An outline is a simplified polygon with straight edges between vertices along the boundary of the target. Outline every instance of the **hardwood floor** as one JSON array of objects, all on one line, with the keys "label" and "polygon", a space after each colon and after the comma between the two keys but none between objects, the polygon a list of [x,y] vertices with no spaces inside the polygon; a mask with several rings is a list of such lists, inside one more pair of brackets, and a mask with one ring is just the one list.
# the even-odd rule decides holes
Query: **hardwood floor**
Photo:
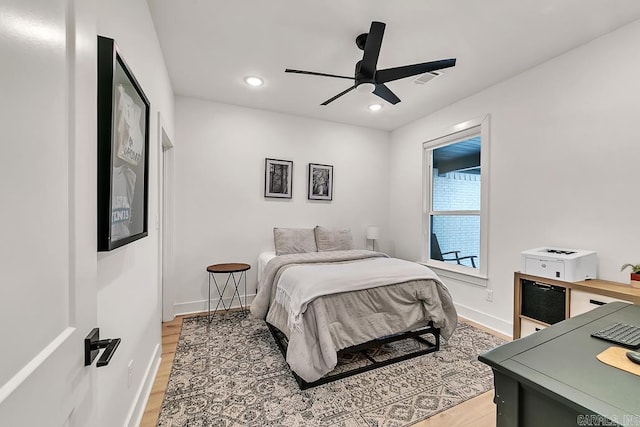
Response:
[{"label": "hardwood floor", "polygon": [[165,392],[168,384],[169,378],[182,325],[183,316],[177,316],[174,320],[162,323],[162,351],[161,362],[141,423],[141,427],[156,427]]},{"label": "hardwood floor", "polygon": [[[491,390],[420,422],[416,423],[413,427],[431,427],[440,426],[463,427],[492,427],[496,425],[496,413],[493,401],[493,390]],[[174,320],[162,324],[162,357],[161,364],[154,382],[150,396],[141,423],[141,427],[156,427],[165,392],[167,387],[183,319],[190,316],[177,316]],[[460,320],[487,332],[509,341],[511,338],[475,323],[464,319]]]},{"label": "hardwood floor", "polygon": [[[467,427],[496,427],[496,409],[493,401],[494,391],[491,390],[466,401],[447,410],[437,414],[423,421],[417,423],[412,427],[434,427],[438,426]],[[491,334],[499,337],[507,341],[511,341],[511,337],[499,333],[469,320],[460,318],[460,320],[477,328]]]}]

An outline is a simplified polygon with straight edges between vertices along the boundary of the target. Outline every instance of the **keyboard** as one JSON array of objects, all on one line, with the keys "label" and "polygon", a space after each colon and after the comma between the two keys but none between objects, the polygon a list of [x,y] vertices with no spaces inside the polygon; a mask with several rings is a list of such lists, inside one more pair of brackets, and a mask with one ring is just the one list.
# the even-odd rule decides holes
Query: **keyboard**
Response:
[{"label": "keyboard", "polygon": [[640,327],[638,326],[620,323],[615,323],[593,333],[590,336],[605,340],[628,348],[635,349],[640,348]]}]

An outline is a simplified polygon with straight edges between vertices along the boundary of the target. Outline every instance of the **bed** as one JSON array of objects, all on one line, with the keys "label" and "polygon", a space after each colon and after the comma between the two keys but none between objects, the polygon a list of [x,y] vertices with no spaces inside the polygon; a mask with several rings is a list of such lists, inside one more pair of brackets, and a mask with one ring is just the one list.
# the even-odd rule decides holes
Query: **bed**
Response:
[{"label": "bed", "polygon": [[[457,325],[457,315],[449,292],[432,270],[421,264],[389,257],[384,253],[355,249],[349,242],[350,233],[342,228],[336,237],[336,230],[317,227],[313,229],[274,229],[276,251],[261,254],[258,261],[258,290],[251,307],[251,314],[266,321],[271,330],[286,336],[286,360],[295,375],[308,384],[319,381],[336,367],[339,350],[356,348],[376,340],[390,340],[402,333],[410,334],[414,331],[426,331],[434,334],[439,345],[439,335],[448,340]],[[305,230],[306,238],[295,237],[293,247],[283,248],[282,243],[278,244],[278,230]],[[331,237],[323,240],[325,230]],[[313,232],[313,245],[309,230]]]}]

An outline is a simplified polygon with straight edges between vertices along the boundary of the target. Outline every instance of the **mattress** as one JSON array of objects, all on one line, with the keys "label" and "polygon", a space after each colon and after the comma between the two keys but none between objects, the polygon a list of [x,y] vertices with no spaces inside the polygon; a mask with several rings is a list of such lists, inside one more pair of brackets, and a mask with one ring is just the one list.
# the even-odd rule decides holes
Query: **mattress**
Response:
[{"label": "mattress", "polygon": [[268,262],[276,256],[275,251],[266,251],[259,254],[258,258],[257,267],[257,279],[259,284],[264,274],[265,268]]}]

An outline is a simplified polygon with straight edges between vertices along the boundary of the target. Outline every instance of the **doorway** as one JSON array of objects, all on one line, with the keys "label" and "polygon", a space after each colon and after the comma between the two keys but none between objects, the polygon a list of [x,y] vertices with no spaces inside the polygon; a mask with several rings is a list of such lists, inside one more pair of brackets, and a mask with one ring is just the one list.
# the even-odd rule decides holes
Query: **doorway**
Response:
[{"label": "doorway", "polygon": [[161,305],[162,321],[165,322],[173,320],[175,316],[174,309],[175,294],[172,284],[174,268],[173,262],[174,234],[173,222],[174,190],[174,145],[167,133],[161,117],[158,112],[158,134],[160,151],[158,168],[160,176],[158,181],[161,185],[158,210],[160,217],[155,225],[159,228],[159,257],[160,261],[159,272],[159,300]]}]

